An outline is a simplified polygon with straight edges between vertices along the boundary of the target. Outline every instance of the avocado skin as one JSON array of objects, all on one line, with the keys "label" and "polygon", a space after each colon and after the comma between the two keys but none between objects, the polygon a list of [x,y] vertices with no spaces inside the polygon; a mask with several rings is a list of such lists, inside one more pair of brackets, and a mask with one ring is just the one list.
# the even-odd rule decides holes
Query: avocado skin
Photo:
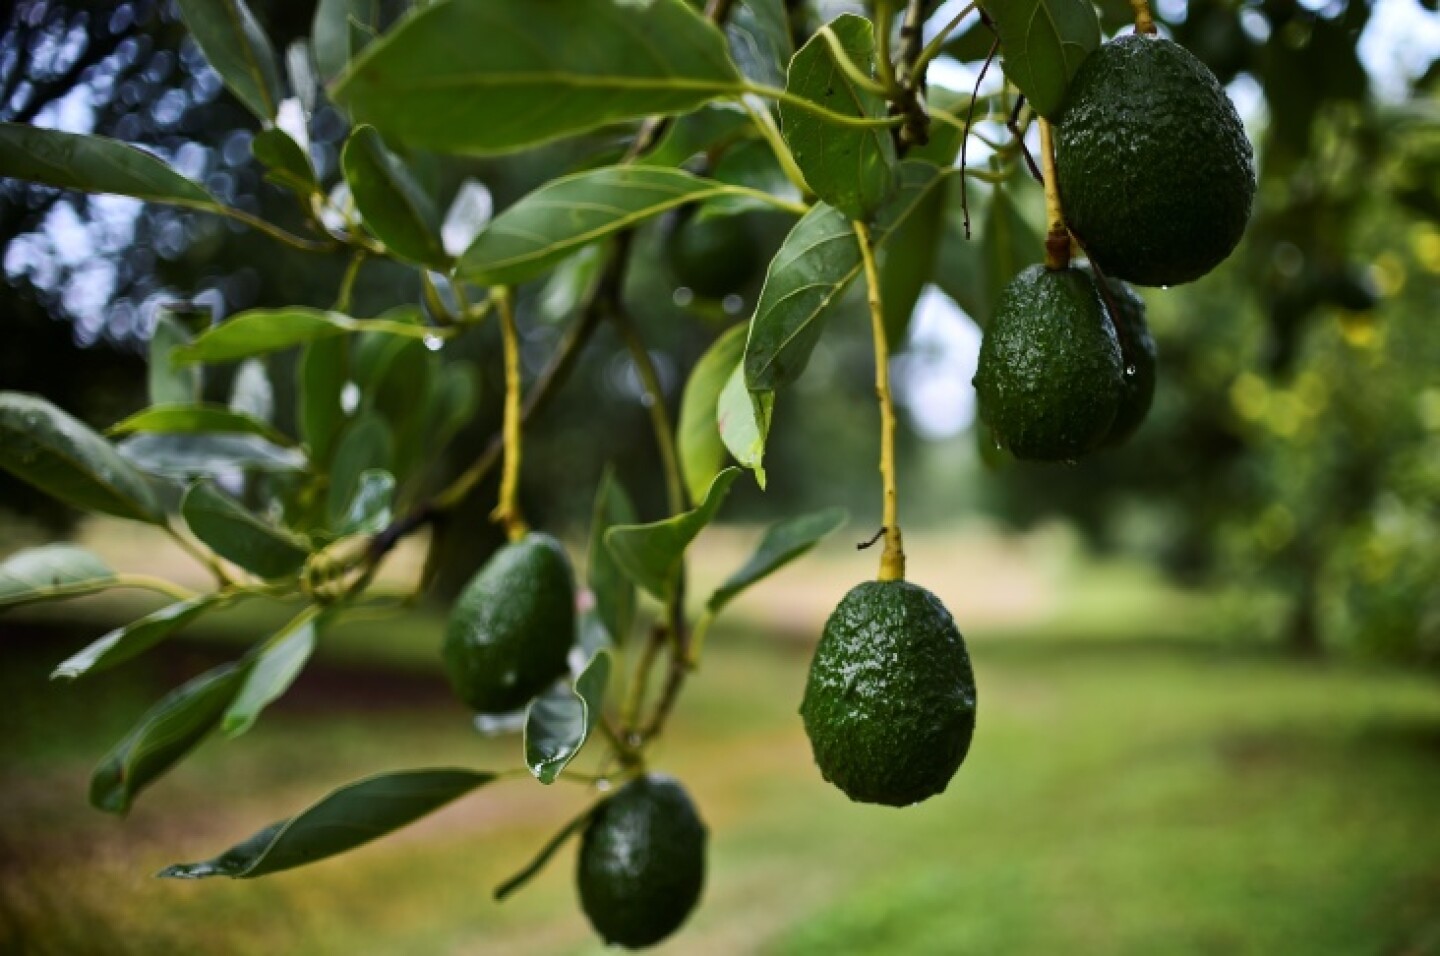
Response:
[{"label": "avocado skin", "polygon": [[922,587],[903,581],[865,581],[847,593],[829,618],[814,657],[800,711],[815,760],[824,778],[854,801],[900,807],[911,805],[943,792],[968,752],[976,720],[976,688],[968,653],[952,617],[936,596]]},{"label": "avocado skin", "polygon": [[1070,461],[1100,446],[1110,431],[1121,402],[1122,376],[1121,352],[1103,300],[1091,276],[1077,269],[1051,271],[1038,264],[1024,270],[1005,287],[983,336],[975,380],[981,413],[999,443],[1021,460]]},{"label": "avocado skin", "polygon": [[666,262],[675,281],[700,296],[708,298],[722,298],[743,288],[755,274],[760,263],[755,238],[742,215],[706,216],[692,216],[679,223],[669,236],[665,248]]},{"label": "avocado skin", "polygon": [[649,774],[632,780],[600,805],[584,832],[576,873],[582,906],[593,927],[607,943],[634,949],[651,945],[670,935],[685,921],[699,899],[704,884],[707,831],[687,793],[675,779],[663,775]]},{"label": "avocado skin", "polygon": [[446,670],[457,696],[478,713],[502,713],[517,710],[566,672],[568,653],[575,635],[573,573],[562,545],[550,535],[532,533],[499,549],[470,580],[452,610],[444,639],[443,656]]},{"label": "avocado skin", "polygon": [[[1124,443],[1136,432],[1147,416],[1152,404],[1156,385],[1158,350],[1147,323],[1145,302],[1132,288],[1119,280],[1095,277],[1097,286],[1116,325],[1123,363],[1121,398],[1114,420],[1103,444],[1107,446],[1116,446]],[[1081,270],[1095,276],[1087,266],[1081,266]]]},{"label": "avocado skin", "polygon": [[1184,48],[1163,38],[1132,34],[1112,39],[1086,58],[1075,75],[1057,119],[1055,142],[1058,184],[1067,225],[1106,275],[1147,286],[1168,286],[1193,281],[1209,272],[1232,252],[1246,229],[1256,188],[1253,152],[1236,110],[1212,72]]}]

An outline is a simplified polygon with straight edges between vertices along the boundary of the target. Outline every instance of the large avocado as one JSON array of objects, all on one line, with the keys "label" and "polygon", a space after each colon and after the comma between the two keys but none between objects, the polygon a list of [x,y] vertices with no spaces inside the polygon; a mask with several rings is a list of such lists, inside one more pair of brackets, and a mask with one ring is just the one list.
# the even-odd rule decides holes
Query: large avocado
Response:
[{"label": "large avocado", "polygon": [[971,666],[961,634],[943,604],[927,589],[902,581],[869,581],[856,586],[842,600],[828,620],[812,663],[800,712],[821,774],[854,801],[904,807],[943,792],[968,752],[975,724],[976,690]]},{"label": "large avocado", "polygon": [[1118,342],[1102,298],[1091,276],[1077,269],[1051,270],[1037,264],[1024,270],[1005,287],[982,340],[975,383],[981,414],[999,443],[1021,460],[1070,461],[1098,447],[1109,433],[1121,402],[1123,368]]},{"label": "large avocado", "polygon": [[1057,180],[1067,225],[1106,275],[1143,285],[1166,286],[1192,281],[1208,273],[1231,253],[1245,231],[1256,187],[1252,150],[1236,110],[1214,75],[1186,49],[1163,38],[1133,34],[1112,39],[1086,58],[1074,76],[1056,123]]},{"label": "large avocado", "polygon": [[[1097,276],[1096,283],[1115,325],[1124,365],[1120,403],[1113,422],[1103,444],[1109,446],[1121,445],[1136,432],[1147,416],[1152,404],[1156,385],[1158,350],[1148,327],[1144,300],[1126,283],[1107,277],[1102,281]],[[1088,267],[1082,265],[1081,270],[1094,275]]]},{"label": "large avocado", "polygon": [[454,605],[445,635],[443,653],[446,671],[458,697],[479,713],[502,713],[518,709],[566,672],[568,652],[575,634],[573,574],[562,545],[548,534],[530,533],[520,540],[501,547],[470,581]]},{"label": "large avocado", "polygon": [[693,909],[703,889],[707,832],[686,792],[672,777],[650,774],[634,779],[600,805],[585,830],[578,860],[577,879],[582,906],[593,927],[607,943],[633,948],[650,946],[676,931]]}]

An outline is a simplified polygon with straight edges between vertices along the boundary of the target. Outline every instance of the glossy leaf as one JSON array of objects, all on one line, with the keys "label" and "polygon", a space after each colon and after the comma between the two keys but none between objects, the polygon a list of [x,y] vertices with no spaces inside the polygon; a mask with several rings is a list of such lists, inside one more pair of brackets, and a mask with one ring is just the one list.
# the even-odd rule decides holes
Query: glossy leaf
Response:
[{"label": "glossy leaf", "polygon": [[288,133],[276,126],[258,132],[251,141],[250,147],[252,154],[267,170],[266,178],[278,185],[291,190],[301,196],[309,196],[321,190],[309,156],[304,148]]},{"label": "glossy leaf", "polygon": [[0,122],[0,177],[9,177],[86,192],[123,195],[148,201],[213,211],[223,208],[220,202],[200,185],[182,175],[160,158],[122,141],[98,136],[69,133],[22,124]]},{"label": "glossy leaf", "polygon": [[171,311],[161,307],[148,347],[147,383],[149,400],[152,405],[193,404],[199,400],[201,387],[201,368],[179,366],[173,360],[174,350],[192,341],[192,336]]},{"label": "glossy leaf", "polygon": [[[841,126],[784,101],[780,103],[781,130],[808,185],[820,199],[839,210],[850,220],[867,220],[896,189],[897,153],[889,128]],[[790,93],[839,114],[860,118],[879,118],[886,115],[887,105],[884,98],[859,87],[837,64],[827,38],[817,33],[796,53],[790,64],[786,89]],[[876,47],[871,22],[854,14],[843,14],[827,25],[849,57],[868,76],[873,68]]]},{"label": "glossy leaf", "polygon": [[793,45],[789,17],[784,0],[738,0],[731,9],[725,30],[732,59],[746,78],[758,83],[775,87],[783,87],[786,79],[786,70],[793,54]]},{"label": "glossy leaf", "polygon": [[716,340],[695,365],[685,386],[680,407],[677,429],[677,443],[681,470],[692,500],[701,500],[714,477],[725,465],[726,451],[717,420],[717,408],[721,393],[742,358],[747,329],[741,325],[730,328]]},{"label": "glossy leaf", "polygon": [[394,450],[394,436],[383,418],[371,412],[362,412],[347,427],[337,446],[332,464],[327,509],[328,520],[331,527],[340,527],[346,520],[365,473],[375,470],[390,471]]},{"label": "glossy leaf", "polygon": [[662,602],[668,599],[676,583],[686,550],[696,537],[714,518],[740,471],[732,466],[716,476],[701,504],[693,510],[653,523],[612,527],[605,533],[605,543],[618,564],[635,583]]},{"label": "glossy leaf", "polygon": [[737,363],[718,397],[716,409],[717,428],[723,445],[738,463],[753,472],[760,487],[765,489],[767,478],[762,464],[773,412],[774,391],[752,392],[745,385],[743,364]]},{"label": "glossy leaf", "polygon": [[223,717],[222,730],[230,738],[238,737],[252,726],[262,711],[286,692],[303,669],[313,653],[317,637],[317,609],[312,607],[303,612],[288,624],[280,634],[268,641],[250,668],[243,684]]},{"label": "glossy leaf", "polygon": [[405,826],[498,777],[494,773],[456,769],[433,769],[394,772],[373,776],[338,789],[293,818],[275,823],[209,861],[169,866],[157,875],[165,878],[196,879],[211,877],[253,878],[315,862],[355,848]]},{"label": "glossy leaf", "polygon": [[191,484],[182,501],[181,514],[193,534],[216,554],[264,579],[287,577],[299,571],[309,557],[309,549],[296,538],[265,523],[208,481],[202,480]]},{"label": "glossy leaf", "polygon": [[456,270],[464,278],[478,284],[515,284],[535,277],[580,248],[685,204],[701,202],[736,191],[735,187],[696,177],[682,170],[664,167],[636,165],[603,167],[556,179],[540,187],[497,216],[476,238],[460,259]]},{"label": "glossy leaf", "polygon": [[746,563],[726,580],[712,595],[707,603],[707,609],[712,613],[717,613],[727,604],[746,589],[807,552],[823,538],[843,525],[847,519],[847,512],[841,508],[832,508],[783,520],[774,524],[768,529],[756,551]]},{"label": "glossy leaf", "polygon": [[14,392],[0,392],[0,467],[55,498],[80,509],[154,523],[164,522],[164,509],[147,479],[122,457],[110,443],[82,423],[40,397]]},{"label": "glossy leaf", "polygon": [[51,674],[51,679],[70,680],[126,662],[158,644],[206,613],[224,605],[225,601],[214,594],[195,597],[166,606],[122,627],[114,629],[59,664]]},{"label": "glossy leaf", "polygon": [[14,553],[0,563],[0,609],[38,601],[70,598],[104,590],[117,584],[115,572],[99,557],[81,548],[66,544],[51,544]]},{"label": "glossy leaf", "polygon": [[339,535],[362,534],[376,534],[390,522],[396,483],[394,476],[386,470],[373,469],[362,472],[345,516],[337,531]]},{"label": "glossy leaf", "polygon": [[179,361],[192,362],[225,363],[284,349],[343,334],[357,328],[348,316],[306,307],[293,306],[280,309],[260,309],[243,312],[207,330],[192,343],[176,351]]},{"label": "glossy leaf", "polygon": [[497,902],[503,901],[530,881],[545,867],[559,849],[571,838],[582,831],[588,824],[597,809],[603,804],[603,800],[594,804],[572,820],[548,840],[536,856],[520,871],[495,888],[493,896]]},{"label": "glossy leaf", "polygon": [[295,442],[269,424],[251,415],[234,411],[228,407],[212,404],[163,404],[153,406],[135,414],[111,427],[108,434],[119,436],[142,433],[177,434],[227,433],[255,435],[277,445],[292,446]]},{"label": "glossy leaf", "polygon": [[297,372],[297,418],[301,438],[309,449],[311,458],[322,472],[327,469],[335,441],[345,418],[341,397],[348,374],[349,344],[345,338],[333,337],[316,340],[305,346],[301,352]]},{"label": "glossy leaf", "polygon": [[440,238],[440,215],[434,203],[400,160],[385,145],[379,133],[371,126],[359,126],[352,132],[343,149],[341,163],[345,178],[366,228],[398,256],[412,262],[431,266],[440,271],[448,271],[451,262]]},{"label": "glossy leaf", "polygon": [[235,96],[262,121],[270,122],[276,117],[283,94],[274,51],[269,40],[243,0],[176,0],[190,33],[210,64]]},{"label": "glossy leaf", "polygon": [[542,784],[552,784],[583,747],[600,716],[612,666],[612,656],[609,651],[601,650],[595,654],[573,682],[558,684],[532,701],[527,710],[523,739],[526,765]]},{"label": "glossy leaf", "polygon": [[1044,117],[1053,118],[1062,104],[1070,79],[1083,61],[1099,44],[1101,39],[1099,23],[1094,7],[1088,0],[986,0],[984,7],[994,21],[1001,41],[1001,62],[1008,79],[1025,94],[1033,108]]},{"label": "glossy leaf", "polygon": [[214,730],[238,690],[246,672],[242,666],[227,664],[200,675],[170,693],[147,712],[129,734],[118,743],[95,770],[91,778],[90,803],[98,809],[117,814],[126,813],[139,793],[178,762]]},{"label": "glossy leaf", "polygon": [[601,479],[594,505],[587,563],[587,583],[594,597],[596,613],[614,643],[621,646],[628,639],[634,618],[636,602],[635,587],[604,543],[604,535],[613,526],[635,524],[636,518],[634,506],[616,476],[613,467],[607,467]]},{"label": "glossy leaf", "polygon": [[411,13],[379,40],[368,47],[336,85],[332,96],[360,122],[370,123],[396,143],[440,151],[477,154],[510,151],[616,122],[652,115],[687,112],[718,96],[736,92],[740,81],[727,55],[722,33],[681,0],[546,0],[543,15],[537,15],[535,0],[439,0]]},{"label": "glossy leaf", "polygon": [[117,447],[126,462],[157,476],[184,478],[199,476],[221,477],[245,470],[271,473],[301,471],[307,467],[306,457],[298,449],[279,446],[254,435],[205,433],[201,434],[138,434],[126,439]]}]

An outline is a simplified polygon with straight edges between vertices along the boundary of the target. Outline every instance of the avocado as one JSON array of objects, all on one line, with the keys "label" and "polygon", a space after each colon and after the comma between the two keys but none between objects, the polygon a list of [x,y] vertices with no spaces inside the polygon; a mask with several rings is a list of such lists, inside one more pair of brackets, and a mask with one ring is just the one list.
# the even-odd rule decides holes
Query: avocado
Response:
[{"label": "avocado", "polygon": [[669,776],[649,774],[633,779],[598,807],[584,831],[577,867],[577,882],[583,909],[594,928],[607,943],[634,949],[652,945],[670,935],[685,921],[699,899],[704,884],[707,831],[688,795],[678,782]]},{"label": "avocado", "polygon": [[949,612],[932,592],[906,581],[866,581],[848,592],[830,616],[812,662],[800,711],[816,762],[824,778],[855,801],[901,807],[911,805],[943,791],[968,752],[975,724],[976,688],[965,644]]},{"label": "avocado", "polygon": [[760,264],[756,239],[744,218],[739,215],[684,215],[672,230],[665,245],[666,261],[673,279],[700,297],[719,298],[741,291],[754,276]]},{"label": "avocado", "polygon": [[451,613],[444,640],[443,654],[446,671],[458,697],[479,713],[503,713],[519,709],[566,672],[568,652],[575,636],[573,573],[562,545],[550,535],[532,533],[499,549],[466,585]]},{"label": "avocado", "polygon": [[1037,264],[1022,271],[1003,290],[993,316],[983,335],[975,379],[980,413],[999,443],[1019,459],[1046,461],[1069,461],[1097,448],[1110,432],[1121,402],[1123,365],[1118,341],[1100,293],[1090,275],[1077,269],[1049,270]]},{"label": "avocado", "polygon": [[1113,319],[1124,365],[1120,402],[1113,422],[1103,444],[1110,447],[1122,444],[1136,432],[1147,416],[1153,401],[1156,383],[1158,352],[1146,320],[1145,301],[1128,284],[1107,277],[1101,279],[1086,265],[1080,269],[1093,276],[1110,315]]},{"label": "avocado", "polygon": [[1233,103],[1208,68],[1180,45],[1163,38],[1132,33],[1109,41],[1084,60],[1073,78],[1056,121],[1055,146],[1058,185],[1066,223],[1090,257],[1109,276],[1142,285],[1167,286],[1196,280],[1222,262],[1238,244],[1248,221],[1256,188],[1253,152]]}]

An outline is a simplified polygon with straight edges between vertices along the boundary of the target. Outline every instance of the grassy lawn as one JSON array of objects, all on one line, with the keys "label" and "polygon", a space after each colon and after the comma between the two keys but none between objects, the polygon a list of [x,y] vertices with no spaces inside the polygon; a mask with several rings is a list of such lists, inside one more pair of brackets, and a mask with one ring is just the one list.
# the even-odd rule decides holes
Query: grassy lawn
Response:
[{"label": "grassy lawn", "polygon": [[[712,829],[710,879],[701,909],[667,949],[679,953],[1440,953],[1440,686],[1425,678],[1342,663],[1303,665],[1270,656],[1200,623],[1191,602],[1151,603],[1118,613],[1091,598],[1092,612],[1050,615],[1067,624],[975,627],[969,632],[980,691],[980,722],[970,759],[944,795],[905,812],[852,805],[818,778],[796,713],[809,648],[742,625],[720,629],[658,752],[657,766],[684,778]],[[171,653],[70,688],[45,683],[46,669],[86,638],[6,619],[0,635],[0,951],[36,953],[599,953],[574,900],[571,850],[509,903],[494,904],[489,892],[588,799],[582,786],[514,780],[481,791],[423,823],[353,855],[259,881],[176,883],[151,878],[163,864],[207,856],[344,782],[383,769],[428,765],[519,766],[519,739],[478,737],[434,668],[435,621],[369,622],[316,667],[240,741],[214,741],[141,799],[128,820],[109,819],[83,805],[89,767],[156,695],[214,659],[247,625],[202,635]],[[388,661],[364,651],[389,646]]]}]

